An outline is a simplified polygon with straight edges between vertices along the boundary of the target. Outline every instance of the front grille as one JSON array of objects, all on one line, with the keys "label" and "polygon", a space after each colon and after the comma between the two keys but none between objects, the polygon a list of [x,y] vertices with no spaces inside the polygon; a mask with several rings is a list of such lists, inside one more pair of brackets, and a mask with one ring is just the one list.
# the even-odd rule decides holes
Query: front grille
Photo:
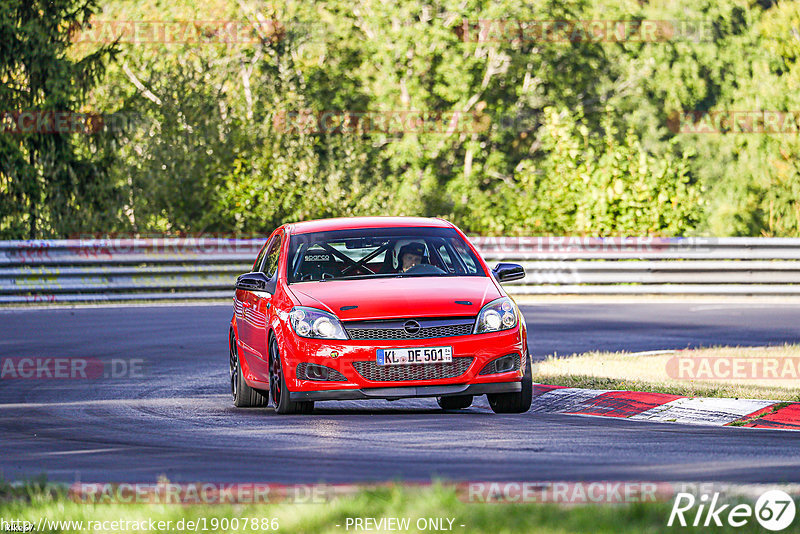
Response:
[{"label": "front grille", "polygon": [[474,325],[474,318],[445,319],[425,319],[421,318],[413,320],[419,324],[419,330],[415,332],[408,332],[405,327],[406,320],[376,321],[366,321],[350,322],[345,324],[346,331],[352,340],[387,340],[424,339],[471,335]]},{"label": "front grille", "polygon": [[[520,355],[515,353],[494,360],[485,365],[483,369],[479,373],[480,376],[485,375],[496,374],[499,372],[505,372],[518,371],[521,367],[521,360]],[[497,371],[496,365],[499,360],[503,360],[508,357],[513,357],[514,361],[514,365],[512,369],[509,369],[505,371]]]},{"label": "front grille", "polygon": [[459,377],[467,372],[474,359],[473,357],[455,357],[452,362],[445,363],[380,366],[374,361],[362,361],[352,362],[355,369],[365,380],[381,382],[434,380]]}]

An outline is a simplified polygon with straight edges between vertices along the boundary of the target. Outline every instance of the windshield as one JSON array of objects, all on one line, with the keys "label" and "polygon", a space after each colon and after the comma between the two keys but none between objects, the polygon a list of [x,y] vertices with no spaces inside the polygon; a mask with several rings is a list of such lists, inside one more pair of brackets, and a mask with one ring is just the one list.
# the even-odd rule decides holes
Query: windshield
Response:
[{"label": "windshield", "polygon": [[380,228],[343,230],[291,235],[289,249],[288,274],[289,283],[346,279],[415,276],[486,276],[478,259],[460,235],[452,228],[413,227],[409,228]]}]

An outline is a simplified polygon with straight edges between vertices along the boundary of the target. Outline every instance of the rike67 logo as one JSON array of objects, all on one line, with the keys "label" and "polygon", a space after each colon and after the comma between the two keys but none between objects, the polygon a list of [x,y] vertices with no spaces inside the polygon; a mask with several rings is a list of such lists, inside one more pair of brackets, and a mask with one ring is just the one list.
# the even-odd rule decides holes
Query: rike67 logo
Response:
[{"label": "rike67 logo", "polygon": [[707,494],[703,494],[697,499],[694,494],[681,492],[676,495],[667,525],[671,527],[675,524],[685,527],[690,525],[696,527],[722,526],[739,527],[746,525],[754,518],[764,528],[771,531],[781,531],[790,526],[794,520],[796,513],[795,503],[791,496],[780,490],[769,490],[760,496],[754,506],[747,504],[720,504],[720,492],[714,493],[712,498]]}]

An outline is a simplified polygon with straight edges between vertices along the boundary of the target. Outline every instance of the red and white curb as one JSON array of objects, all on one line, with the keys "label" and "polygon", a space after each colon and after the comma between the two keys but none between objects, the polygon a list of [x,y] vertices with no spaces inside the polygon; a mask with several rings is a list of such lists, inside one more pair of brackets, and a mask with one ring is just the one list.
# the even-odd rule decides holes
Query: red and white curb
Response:
[{"label": "red and white curb", "polygon": [[692,398],[670,394],[624,391],[594,390],[535,384],[534,389],[534,401],[531,409],[532,413],[558,413],[625,418],[633,420],[701,425],[724,426],[732,425],[756,428],[765,428],[789,430],[800,430],[800,403],[790,403],[767,400],[713,398]]}]

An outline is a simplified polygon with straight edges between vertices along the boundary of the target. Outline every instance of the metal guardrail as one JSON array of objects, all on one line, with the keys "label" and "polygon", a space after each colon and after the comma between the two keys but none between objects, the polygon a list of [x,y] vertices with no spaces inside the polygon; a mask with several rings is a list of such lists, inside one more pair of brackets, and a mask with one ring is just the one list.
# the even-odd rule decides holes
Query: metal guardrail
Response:
[{"label": "metal guardrail", "polygon": [[231,297],[234,277],[249,270],[265,239],[200,238],[43,240],[27,241],[0,241],[0,303],[208,299]]},{"label": "metal guardrail", "polygon": [[[511,294],[663,294],[800,295],[800,239],[788,238],[596,238],[564,237],[482,238],[471,238],[488,262],[509,261],[524,264],[527,274],[526,279],[506,286]],[[0,303],[213,299],[231,297],[234,277],[248,270],[263,243],[264,239],[175,238],[171,239],[109,239],[18,241],[0,241]]]}]

